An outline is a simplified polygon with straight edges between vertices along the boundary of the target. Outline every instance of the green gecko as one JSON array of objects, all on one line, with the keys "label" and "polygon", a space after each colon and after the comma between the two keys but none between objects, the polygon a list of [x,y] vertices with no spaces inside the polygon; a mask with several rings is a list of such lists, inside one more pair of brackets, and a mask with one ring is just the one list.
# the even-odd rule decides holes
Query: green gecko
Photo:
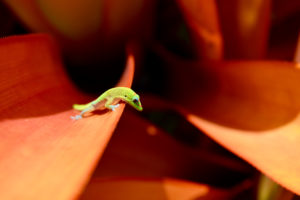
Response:
[{"label": "green gecko", "polygon": [[139,95],[135,93],[132,89],[125,87],[116,87],[108,90],[101,94],[97,99],[86,104],[75,104],[74,103],[73,108],[82,112],[80,114],[75,116],[71,116],[71,119],[77,120],[82,118],[83,116],[86,112],[90,112],[96,109],[104,109],[106,108],[113,111],[120,105],[118,102],[123,101],[127,103],[139,111],[142,111],[143,109],[141,104]]}]

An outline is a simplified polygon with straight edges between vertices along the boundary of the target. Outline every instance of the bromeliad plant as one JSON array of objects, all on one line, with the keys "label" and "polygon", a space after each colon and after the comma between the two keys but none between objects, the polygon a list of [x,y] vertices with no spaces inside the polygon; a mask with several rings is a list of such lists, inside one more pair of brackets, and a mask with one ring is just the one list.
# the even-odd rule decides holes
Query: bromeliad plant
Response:
[{"label": "bromeliad plant", "polygon": [[[208,1],[184,0],[155,2],[150,0],[136,1],[76,1],[71,5],[66,1],[39,1],[7,0],[1,8],[6,18],[13,20],[7,9],[11,9],[29,31],[49,33],[6,37],[0,40],[1,91],[0,154],[1,199],[54,199],[72,199],[76,198],[89,199],[125,199],[184,199],[199,198],[234,199],[248,197],[264,199],[279,199],[284,196],[290,198],[300,193],[300,164],[298,157],[300,153],[299,120],[299,104],[300,94],[298,89],[300,74],[298,69],[299,49],[292,60],[298,33],[286,31],[290,39],[283,37],[276,41],[276,27],[294,28],[283,23],[297,17],[297,0],[282,4],[281,0],[267,1]],[[74,121],[69,118],[77,112],[72,109],[72,104],[89,102],[94,96],[80,92],[75,83],[82,89],[100,92],[115,86],[131,87],[135,65],[137,65],[134,86],[142,98],[144,111],[140,115],[127,109],[118,124],[124,107],[123,103],[113,112],[95,112],[81,120]],[[4,26],[7,20],[0,25],[8,35],[20,32],[11,26]],[[258,171],[275,181],[257,181]],[[285,188],[267,186],[276,182]],[[219,146],[220,145],[240,157],[243,161]],[[283,46],[281,40],[291,42]],[[120,75],[125,62],[124,74]],[[126,60],[124,50],[127,45]],[[155,14],[159,20],[152,18]]]}]

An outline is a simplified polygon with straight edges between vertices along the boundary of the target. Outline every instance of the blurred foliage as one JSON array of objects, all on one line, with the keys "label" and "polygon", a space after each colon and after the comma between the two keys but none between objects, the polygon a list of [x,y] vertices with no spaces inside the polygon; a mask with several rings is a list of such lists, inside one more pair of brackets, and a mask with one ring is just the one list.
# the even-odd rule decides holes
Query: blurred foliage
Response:
[{"label": "blurred foliage", "polygon": [[[152,4],[153,8],[149,9],[149,13],[142,15],[142,19],[135,21],[138,17],[133,17],[134,21],[128,20],[128,27],[121,25],[117,28],[123,31],[117,34],[113,31],[102,38],[97,36],[98,32],[94,33],[83,40],[77,40],[72,37],[64,37],[56,32],[55,33],[61,47],[62,55],[69,76],[79,89],[93,95],[97,95],[116,84],[124,69],[126,44],[129,40],[134,39],[138,42],[141,60],[137,60],[137,66],[133,89],[139,93],[151,93],[166,99],[168,91],[169,70],[166,66],[165,59],[157,51],[156,47],[160,45],[179,58],[189,60],[197,60],[196,44],[192,36],[192,32],[176,0],[165,0],[156,2]],[[258,184],[259,174],[238,157],[218,145],[193,126],[180,114],[173,110],[146,110],[141,116],[166,132],[173,138],[189,148],[200,147],[208,152],[229,158],[242,163],[251,169],[248,174],[237,172],[235,177],[230,180],[219,181],[216,187],[232,187],[249,179]],[[297,1],[274,0],[271,4],[271,12],[270,31],[268,32],[267,53],[263,59],[272,59],[292,61],[296,47],[299,29],[300,10]],[[2,1],[0,7],[0,37],[29,33],[33,32],[29,25],[19,19]],[[255,186],[246,189],[245,194],[238,194],[236,199],[253,199]],[[244,56],[232,54],[225,54],[225,59],[240,59]],[[228,29],[224,24],[225,19],[220,18],[221,33]],[[222,1],[216,0],[218,11],[222,11]],[[230,48],[230,42],[225,37],[225,51]],[[206,179],[200,179],[208,184],[214,184]],[[260,197],[260,199],[275,199],[271,198]],[[294,195],[293,200],[300,199]],[[278,190],[276,185],[276,189],[272,188],[267,190]],[[178,87],[183,87],[179,82]],[[102,28],[96,31],[102,32]],[[237,38],[229,38],[233,41]],[[138,13],[146,10],[141,9]],[[235,5],[234,1],[229,1]],[[190,96],[185,98],[194,98]]]}]

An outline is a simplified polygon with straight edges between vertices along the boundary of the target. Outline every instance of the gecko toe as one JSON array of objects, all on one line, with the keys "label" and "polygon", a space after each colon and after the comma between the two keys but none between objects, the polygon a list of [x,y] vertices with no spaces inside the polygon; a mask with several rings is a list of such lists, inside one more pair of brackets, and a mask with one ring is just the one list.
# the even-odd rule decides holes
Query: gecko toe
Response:
[{"label": "gecko toe", "polygon": [[82,119],[82,116],[81,115],[78,115],[74,116],[69,117],[73,120],[77,120]]}]

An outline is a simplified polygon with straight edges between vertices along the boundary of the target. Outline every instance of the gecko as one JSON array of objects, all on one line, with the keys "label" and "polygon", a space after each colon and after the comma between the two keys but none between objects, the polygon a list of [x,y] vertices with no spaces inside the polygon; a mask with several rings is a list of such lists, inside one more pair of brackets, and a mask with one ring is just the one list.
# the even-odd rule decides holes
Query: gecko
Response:
[{"label": "gecko", "polygon": [[134,92],[131,88],[125,87],[115,87],[108,90],[103,93],[96,99],[86,104],[74,104],[73,107],[76,110],[78,110],[82,112],[80,114],[75,116],[71,116],[71,119],[77,120],[82,118],[83,117],[85,113],[90,112],[97,109],[106,109],[104,108],[114,111],[119,106],[121,101],[125,102],[132,106],[134,108],[139,111],[142,111],[143,109],[141,104],[139,95]]}]

